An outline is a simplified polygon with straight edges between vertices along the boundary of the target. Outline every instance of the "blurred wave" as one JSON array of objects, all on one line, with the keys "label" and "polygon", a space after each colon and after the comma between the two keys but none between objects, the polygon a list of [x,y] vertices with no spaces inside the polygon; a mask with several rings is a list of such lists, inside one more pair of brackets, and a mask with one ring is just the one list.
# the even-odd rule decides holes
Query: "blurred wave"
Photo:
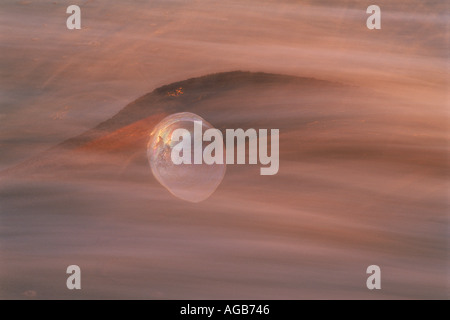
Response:
[{"label": "blurred wave", "polygon": [[[135,6],[99,1],[87,2],[82,8],[82,30],[77,33],[64,29],[68,3],[2,1],[2,29],[0,141],[3,156],[0,164],[0,298],[45,298],[258,299],[345,298],[448,298],[448,86],[446,70],[448,55],[447,4],[428,1],[377,2],[382,9],[382,30],[373,33],[365,28],[366,6],[357,1],[271,2],[137,1]],[[210,199],[196,205],[173,198],[152,176],[144,154],[148,131],[167,114],[181,111],[195,112],[218,128],[280,128],[280,172],[273,177],[259,176],[259,166],[228,166],[225,179]],[[77,263],[82,269],[82,291],[74,292],[65,289],[66,266]],[[366,287],[366,267],[375,263],[382,269],[382,291],[369,291]],[[169,94],[181,86],[184,94]],[[252,72],[219,72],[244,69]]]}]

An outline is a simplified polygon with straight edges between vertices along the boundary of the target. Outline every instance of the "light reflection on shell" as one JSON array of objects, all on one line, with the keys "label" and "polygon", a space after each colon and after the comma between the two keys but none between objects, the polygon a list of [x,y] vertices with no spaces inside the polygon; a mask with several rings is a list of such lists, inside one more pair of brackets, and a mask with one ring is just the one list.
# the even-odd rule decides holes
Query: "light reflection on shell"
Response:
[{"label": "light reflection on shell", "polygon": [[[203,127],[203,131],[214,127],[195,113],[183,112],[170,115],[157,124],[151,133],[147,148],[147,154],[149,163],[154,177],[169,191],[175,196],[181,199],[192,202],[199,202],[205,200],[214,192],[221,182],[224,176],[226,169],[225,161],[221,164],[184,164],[176,165],[172,162],[171,157],[172,148],[179,143],[171,140],[172,135],[175,129],[182,128],[188,130],[191,135],[191,155],[193,159],[194,121],[202,121]],[[209,142],[202,144],[204,149]]]}]

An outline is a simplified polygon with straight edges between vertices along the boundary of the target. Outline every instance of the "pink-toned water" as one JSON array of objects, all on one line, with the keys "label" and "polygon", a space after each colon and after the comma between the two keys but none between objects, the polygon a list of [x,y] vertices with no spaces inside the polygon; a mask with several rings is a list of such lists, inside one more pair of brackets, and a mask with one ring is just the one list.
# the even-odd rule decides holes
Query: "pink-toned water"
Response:
[{"label": "pink-toned water", "polygon": [[[377,1],[382,10],[382,30],[368,30],[365,25],[367,5],[357,1],[283,2],[276,1],[216,2],[150,1],[133,5],[91,0],[81,5],[83,30],[67,31],[65,9],[71,2],[1,2],[0,169],[15,168],[0,176],[0,298],[269,298],[448,298],[448,44],[446,3],[415,1]],[[194,205],[176,199],[156,182],[139,152],[145,129],[180,106],[175,104],[189,94],[200,97],[193,105],[183,105],[219,128],[273,127],[280,129],[280,172],[274,177],[259,176],[259,166],[229,166],[223,182],[209,200]],[[280,80],[260,87],[247,79],[231,90],[197,88],[161,102],[152,117],[140,119],[84,145],[42,157],[43,151],[108,119],[132,101],[162,85],[203,75],[234,70],[258,71],[304,77],[304,82],[291,86]],[[78,264],[82,271],[82,291],[72,292],[65,287],[67,265]],[[382,269],[382,290],[373,292],[366,289],[366,267],[375,263]],[[320,83],[311,78],[333,82]]]}]

